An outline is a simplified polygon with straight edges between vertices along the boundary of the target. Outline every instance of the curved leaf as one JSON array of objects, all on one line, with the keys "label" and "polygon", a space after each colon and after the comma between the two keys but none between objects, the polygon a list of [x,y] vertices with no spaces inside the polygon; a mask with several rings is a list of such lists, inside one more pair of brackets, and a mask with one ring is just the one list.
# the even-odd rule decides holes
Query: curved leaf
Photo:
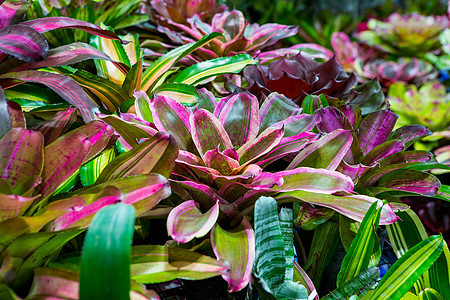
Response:
[{"label": "curved leaf", "polygon": [[178,74],[173,80],[173,82],[185,83],[186,84],[195,85],[204,80],[221,74],[232,73],[237,73],[241,72],[244,67],[248,65],[253,65],[257,63],[257,60],[253,59],[249,54],[242,53],[231,57],[223,57],[201,62],[187,68]]},{"label": "curved leaf", "polygon": [[182,203],[173,209],[172,209],[167,218],[167,227],[168,233],[177,243],[185,243],[191,241],[194,237],[200,238],[207,234],[215,224],[219,214],[219,206],[218,202],[209,210],[204,214],[201,213],[193,200],[189,200]]},{"label": "curved leaf", "polygon": [[8,103],[2,88],[0,85],[0,139],[8,132],[10,131],[13,126],[10,115],[9,110]]},{"label": "curved leaf", "polygon": [[48,44],[45,38],[36,30],[27,26],[23,24],[18,24],[9,26],[0,30],[0,52],[2,52],[14,56],[23,61],[32,62],[38,61],[47,58]]},{"label": "curved leaf", "polygon": [[83,118],[86,123],[95,119],[95,113],[99,112],[98,108],[95,105],[89,98],[79,85],[72,79],[63,75],[39,71],[32,70],[30,71],[12,72],[0,75],[0,78],[5,78],[16,79],[27,82],[33,82],[45,85],[46,86],[55,92],[66,101],[78,108]]},{"label": "curved leaf", "polygon": [[201,109],[196,111],[189,118],[193,141],[202,157],[207,151],[212,150],[219,147],[219,150],[223,151],[227,149],[233,148],[233,146],[228,135],[223,127],[217,119],[208,111]]},{"label": "curved leaf", "polygon": [[172,246],[172,247],[156,245],[146,245],[144,246],[136,246],[132,247],[131,264],[131,278],[140,283],[158,283],[172,280],[176,278],[191,279],[203,279],[221,275],[228,272],[229,268],[221,261],[211,257],[197,253],[193,251]]},{"label": "curved leaf", "polygon": [[229,231],[223,230],[217,223],[211,232],[211,242],[214,253],[218,259],[221,259],[227,262],[230,267],[230,271],[226,274],[222,274],[222,278],[229,283],[228,291],[233,292],[241,290],[250,282],[252,267],[255,257],[255,239],[254,232],[249,223],[246,219],[243,219],[240,226],[234,230]]},{"label": "curved leaf", "polygon": [[33,130],[41,132],[44,136],[45,146],[47,146],[58,138],[75,122],[77,117],[77,113],[76,109],[70,107],[70,108],[65,111],[58,112],[49,120],[38,124],[33,126]]},{"label": "curved leaf", "polygon": [[257,98],[253,95],[247,92],[248,93],[240,93],[235,95],[228,99],[226,103],[222,109],[218,118],[219,121],[223,126],[235,148],[239,148],[240,147],[257,136],[259,128],[259,104]]},{"label": "curved leaf", "polygon": [[436,260],[443,251],[444,242],[442,236],[435,235],[428,238],[413,247],[395,262],[384,276],[371,296],[370,299],[399,299],[412,287],[414,283]]},{"label": "curved leaf", "polygon": [[153,92],[156,95],[163,96],[171,98],[184,105],[189,107],[194,106],[197,104],[199,96],[196,90],[193,86],[187,84],[181,83],[164,83],[155,88]]},{"label": "curved leaf", "polygon": [[87,232],[82,251],[80,277],[80,300],[94,299],[130,299],[130,252],[134,228],[135,210],[133,206],[120,203],[105,207],[96,214]]},{"label": "curved leaf", "polygon": [[56,29],[68,28],[75,29],[79,29],[93,34],[99,36],[110,39],[119,40],[123,43],[127,43],[121,40],[115,33],[109,30],[105,30],[98,26],[94,24],[87,22],[69,18],[65,17],[46,17],[48,18],[43,18],[26,21],[21,23],[21,25],[25,25],[30,27],[34,29],[40,33],[44,33]]},{"label": "curved leaf", "polygon": [[159,132],[153,137],[141,143],[131,150],[119,156],[106,166],[95,183],[102,183],[107,181],[113,179],[135,175],[154,173],[158,173],[166,177],[169,177],[175,164],[175,160],[178,154],[178,148],[175,141],[172,137]]},{"label": "curved leaf", "polygon": [[156,60],[144,73],[142,79],[142,90],[145,92],[154,90],[158,84],[161,84],[165,74],[172,66],[182,58],[188,54],[221,35],[220,33],[214,32],[210,34],[205,36],[198,41],[178,47],[170,51]]},{"label": "curved leaf", "polygon": [[25,182],[30,178],[38,178],[35,176],[41,176],[43,165],[43,137],[41,133],[21,128],[15,128],[8,132],[0,141],[0,147],[1,151],[0,156],[0,170],[1,178],[5,180],[14,188]]}]

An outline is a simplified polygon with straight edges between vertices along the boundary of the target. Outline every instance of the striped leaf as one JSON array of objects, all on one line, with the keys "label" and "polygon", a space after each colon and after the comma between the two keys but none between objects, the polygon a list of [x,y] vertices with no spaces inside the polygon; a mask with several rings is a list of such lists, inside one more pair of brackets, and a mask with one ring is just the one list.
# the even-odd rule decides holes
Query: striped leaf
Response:
[{"label": "striped leaf", "polygon": [[349,150],[353,140],[351,131],[347,130],[338,129],[324,136],[317,141],[310,144],[300,151],[292,161],[288,167],[288,169],[293,169],[297,167],[307,167],[322,168],[330,170],[335,170],[342,160],[347,152]]},{"label": "striped leaf", "polygon": [[120,106],[123,103],[131,98],[127,91],[119,85],[118,85],[111,81],[82,70],[79,70],[70,76],[73,79],[82,87],[87,91],[97,97],[102,106],[104,106],[111,112],[115,112]]},{"label": "striped leaf", "polygon": [[230,57],[223,57],[201,62],[187,68],[178,74],[172,81],[174,82],[183,83],[191,85],[195,85],[206,79],[222,74],[231,73],[237,73],[241,72],[244,67],[248,65],[253,65],[257,63],[257,60],[253,59],[250,54],[240,54]]},{"label": "striped leaf", "polygon": [[107,165],[98,178],[96,183],[103,183],[109,180],[128,176],[153,173],[158,173],[168,178],[173,170],[175,164],[175,160],[178,154],[178,148],[173,137],[166,135],[162,133],[158,133],[153,137],[141,143],[129,151],[120,155]]},{"label": "striped leaf", "polygon": [[165,77],[165,73],[177,62],[182,58],[202,46],[221,35],[220,33],[215,32],[205,36],[198,41],[175,48],[156,60],[144,73],[142,79],[142,90],[146,92],[151,92],[156,88],[158,84],[161,84]]},{"label": "striped leaf", "polygon": [[79,133],[71,135],[68,139],[67,135],[65,138],[59,139],[44,148],[44,165],[42,175],[42,184],[38,187],[43,199],[49,196],[63,183],[75,173],[78,171],[92,147],[92,143],[87,139],[86,135]]},{"label": "striped leaf", "polygon": [[[42,268],[37,268],[34,270],[35,276],[34,274],[33,284],[27,297],[31,299],[62,299],[79,300],[79,273],[74,270],[66,269],[68,265],[64,265],[63,268],[50,267]],[[154,291],[144,289],[142,285],[132,281],[131,283],[130,300],[150,300],[157,299]],[[48,284],[50,281],[52,284]]]},{"label": "striped leaf", "polygon": [[194,106],[198,103],[199,96],[196,90],[193,86],[187,84],[181,83],[166,83],[160,85],[154,89],[153,93],[156,95],[163,96],[171,98],[184,105],[189,107]]},{"label": "striped leaf", "polygon": [[228,273],[229,267],[223,261],[185,249],[172,246],[171,247],[156,245],[147,245],[143,246],[136,246],[132,247],[131,264],[131,275],[133,279],[140,283],[157,283],[172,280],[176,278],[181,278],[195,280],[208,278]]},{"label": "striped leaf", "polygon": [[386,273],[369,299],[399,299],[412,287],[414,283],[437,259],[443,251],[444,243],[442,236],[434,235],[422,241],[413,247],[396,261]]},{"label": "striped leaf", "polygon": [[214,253],[219,260],[226,261],[230,268],[229,273],[222,275],[223,279],[229,283],[228,291],[233,292],[241,290],[248,285],[251,278],[252,267],[255,257],[255,236],[250,224],[246,219],[243,219],[240,226],[230,231],[222,229],[217,223],[211,232],[211,242]]},{"label": "striped leaf", "polygon": [[[18,103],[14,101],[7,101],[7,109],[9,114],[9,118],[11,125],[12,128],[16,128],[20,127],[22,128],[26,128],[26,121],[25,116],[19,103]],[[9,128],[5,121],[7,122],[8,118],[2,121],[4,122],[1,126],[5,126],[2,129],[4,130]],[[1,130],[0,128],[0,138],[2,137]],[[1,107],[2,107],[2,103],[0,106]],[[2,115],[1,113],[0,111],[0,115]]]},{"label": "striped leaf", "polygon": [[196,237],[199,238],[205,236],[215,224],[219,215],[219,203],[217,202],[213,207],[203,214],[201,212],[197,207],[195,202],[192,200],[184,201],[184,202],[172,209],[167,218],[167,229],[168,233],[173,239],[175,241],[179,243],[185,243],[190,241]]},{"label": "striped leaf", "polygon": [[36,30],[22,24],[14,24],[0,29],[0,52],[14,56],[21,60],[29,62],[33,62],[45,59],[48,51],[48,44],[45,38]]},{"label": "striped leaf", "polygon": [[116,62],[110,58],[107,54],[85,43],[77,42],[55,48],[49,50],[46,59],[35,62],[23,64],[13,69],[14,72],[30,69],[37,69],[46,67],[57,66],[64,66],[73,64],[84,61],[90,59],[97,59],[110,61],[115,64],[120,66],[121,62]]},{"label": "striped leaf", "polygon": [[88,186],[93,185],[100,175],[103,170],[115,157],[115,153],[114,149],[108,149],[110,150],[105,150],[102,154],[85,164],[80,168],[80,176],[81,182],[83,186]]},{"label": "striped leaf", "polygon": [[[409,209],[398,213],[400,220],[386,227],[393,249],[397,257],[399,258],[412,248],[412,247],[428,237],[427,233],[424,226],[419,218],[412,210]],[[423,276],[415,283],[416,289],[420,291],[427,287],[435,289],[441,294],[445,295],[450,293],[450,253],[446,244],[445,243],[443,252],[436,262],[429,270],[425,272]]]},{"label": "striped leaf", "polygon": [[426,288],[419,293],[419,300],[444,300],[443,296],[442,296],[435,290],[431,288]]},{"label": "striped leaf", "polygon": [[59,29],[67,28],[76,29],[82,30],[104,38],[116,40],[120,40],[122,43],[126,43],[119,38],[115,33],[109,30],[104,29],[94,24],[87,22],[73,19],[65,17],[48,17],[46,18],[41,18],[27,21],[20,24],[23,25],[28,26],[34,29],[40,33],[44,33],[52,30]]},{"label": "striped leaf", "polygon": [[[94,60],[98,75],[120,86],[122,86],[126,76],[126,74],[131,66],[130,61],[122,43],[118,40],[112,40],[97,36],[93,36],[90,41],[90,45],[105,53],[114,61],[120,62],[126,65],[129,69],[117,65],[109,61],[99,60]],[[112,28],[104,27],[110,29]]]},{"label": "striped leaf", "polygon": [[49,121],[39,123],[31,128],[36,131],[40,131],[44,137],[44,145],[47,146],[58,138],[76,121],[77,116],[77,112],[75,108],[70,108],[65,111],[57,112]]},{"label": "striped leaf", "polygon": [[10,131],[12,127],[12,123],[10,117],[7,100],[4,93],[2,88],[0,86],[0,139],[9,131]]},{"label": "striped leaf", "polygon": [[[348,281],[355,277],[361,272],[369,267],[369,264],[374,247],[374,243],[379,242],[376,233],[378,226],[381,212],[381,208],[377,210],[377,204],[375,201],[369,209],[366,214],[353,241],[342,262],[340,270],[337,277],[337,287],[340,287]],[[377,261],[374,265],[378,265]]]},{"label": "striped leaf", "polygon": [[32,70],[30,71],[13,72],[0,75],[0,79],[10,78],[11,79],[17,79],[21,81],[37,83],[42,84],[51,89],[67,102],[77,107],[86,123],[96,119],[95,115],[99,110],[82,89],[73,79],[60,74]]},{"label": "striped leaf", "polygon": [[275,293],[284,281],[286,276],[285,246],[280,226],[276,201],[270,197],[261,197],[256,201],[254,213],[255,231],[255,246],[257,259],[255,265],[255,271],[258,277],[262,279],[268,286],[271,292]]},{"label": "striped leaf", "polygon": [[376,267],[371,267],[359,273],[353,278],[343,284],[322,298],[320,300],[336,300],[347,299],[350,295],[358,294],[365,290],[369,287],[374,285],[378,279],[380,275],[380,270]]},{"label": "striped leaf", "polygon": [[[15,128],[8,132],[0,141],[0,170],[1,178],[9,183],[12,189],[21,186],[24,193],[40,182],[39,177],[41,176],[43,165],[43,137],[41,133],[21,128]],[[34,182],[28,182],[28,178],[34,178]],[[27,184],[26,188],[23,184]]]},{"label": "striped leaf", "polygon": [[128,92],[129,96],[132,96],[135,91],[141,91],[143,67],[142,58],[139,58],[135,64],[131,66],[131,67],[126,76],[122,86],[123,89]]},{"label": "striped leaf", "polygon": [[87,232],[82,251],[80,277],[80,300],[97,299],[113,300],[130,299],[130,260],[131,246],[134,228],[135,210],[133,206],[121,203],[105,207],[96,214]]}]

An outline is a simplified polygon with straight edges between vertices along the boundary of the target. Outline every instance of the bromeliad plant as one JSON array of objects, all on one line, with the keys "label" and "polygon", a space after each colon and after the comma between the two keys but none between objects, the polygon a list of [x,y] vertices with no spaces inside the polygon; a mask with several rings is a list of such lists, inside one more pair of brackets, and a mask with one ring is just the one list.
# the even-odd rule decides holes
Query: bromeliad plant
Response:
[{"label": "bromeliad plant", "polygon": [[282,39],[296,34],[298,29],[295,27],[277,24],[265,24],[261,26],[255,23],[249,24],[241,11],[235,10],[216,13],[210,22],[203,21],[199,15],[195,14],[186,20],[188,24],[177,23],[167,19],[167,22],[171,27],[160,24],[157,27],[158,31],[165,34],[173,43],[182,45],[200,40],[204,36],[216,32],[223,35],[210,44],[200,48],[197,52],[200,60],[211,59],[221,57],[230,56],[241,53],[246,53],[254,55],[263,49],[273,45]]},{"label": "bromeliad plant", "polygon": [[[171,133],[181,147],[172,176],[171,184],[175,192],[183,201],[171,211],[168,217],[168,232],[175,241],[184,243],[205,235],[211,230],[211,242],[216,257],[227,261],[231,268],[230,274],[222,276],[229,284],[229,291],[236,291],[245,287],[249,281],[254,252],[253,230],[246,218],[253,210],[254,203],[260,195],[271,195],[284,197],[285,201],[304,201],[331,208],[355,220],[362,220],[365,211],[377,199],[366,196],[353,194],[353,183],[350,178],[334,171],[302,167],[286,171],[268,172],[263,170],[271,163],[303,148],[316,138],[316,134],[308,132],[321,120],[318,116],[301,114],[301,109],[287,98],[275,93],[268,96],[260,108],[256,97],[248,93],[242,93],[217,101],[211,93],[203,91],[199,107],[194,110],[185,107],[168,97],[156,96],[149,100],[145,93],[136,93],[136,109],[139,117],[152,122],[157,129]],[[112,116],[102,118],[114,126],[126,142],[131,142],[139,136],[151,135],[155,129],[137,118],[124,114],[128,122]],[[383,208],[382,224],[393,223],[397,218],[389,205]],[[343,140],[348,139],[350,132],[339,130],[325,138],[332,139],[338,136]],[[330,158],[335,165],[340,159]],[[346,141],[344,148],[352,142]],[[225,242],[229,238],[235,242]]]}]

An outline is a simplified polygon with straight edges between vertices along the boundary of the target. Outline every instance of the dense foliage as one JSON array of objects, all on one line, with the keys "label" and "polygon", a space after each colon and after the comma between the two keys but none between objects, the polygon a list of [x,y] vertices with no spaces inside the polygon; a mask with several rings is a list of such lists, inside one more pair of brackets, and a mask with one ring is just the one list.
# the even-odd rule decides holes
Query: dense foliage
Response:
[{"label": "dense foliage", "polygon": [[[90,1],[0,1],[0,299],[160,299],[153,286],[179,278],[192,281],[217,277],[228,285],[227,291],[216,291],[218,296],[253,299],[441,299],[450,295],[448,210],[438,215],[434,209],[450,203],[450,187],[442,175],[450,171],[450,121],[449,116],[450,22],[447,15],[394,14],[355,25],[362,15],[347,19],[355,33],[339,32],[340,26],[323,20],[325,12],[289,25],[268,22],[270,17],[257,6],[249,9],[266,23],[251,23],[242,11],[212,0]],[[308,10],[302,1],[275,1],[279,6],[268,6],[272,12],[286,12],[284,20],[293,21],[292,15]],[[381,263],[389,254],[388,243],[396,257],[386,272]],[[325,1],[319,1],[316,11],[328,6]],[[374,9],[378,2],[359,8]],[[425,212],[418,201],[429,203]]]}]

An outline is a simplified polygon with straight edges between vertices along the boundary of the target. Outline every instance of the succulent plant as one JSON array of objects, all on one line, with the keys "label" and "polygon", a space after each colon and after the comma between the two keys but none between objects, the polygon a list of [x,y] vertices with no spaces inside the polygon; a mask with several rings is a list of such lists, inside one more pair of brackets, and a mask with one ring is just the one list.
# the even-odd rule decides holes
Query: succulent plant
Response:
[{"label": "succulent plant", "polygon": [[428,127],[432,132],[448,130],[450,127],[450,120],[448,116],[450,109],[450,99],[446,92],[446,88],[441,84],[437,82],[428,82],[419,88],[415,85],[406,85],[403,83],[399,82],[391,85],[389,89],[388,98],[392,109],[400,116],[398,122],[398,126],[406,125],[419,124]]},{"label": "succulent plant", "polygon": [[339,98],[348,92],[356,82],[356,78],[354,74],[348,75],[334,57],[324,63],[320,63],[299,53],[291,57],[284,57],[271,63],[267,66],[261,65],[253,66],[249,66],[244,69],[243,73],[249,84],[248,90],[252,93],[258,96],[262,94],[267,95],[272,92],[276,92],[284,95],[300,105],[303,99],[308,95],[316,95],[323,94],[328,97]]},{"label": "succulent plant", "polygon": [[378,49],[384,52],[401,56],[415,56],[439,49],[441,45],[439,40],[439,36],[444,29],[448,27],[449,21],[446,16],[425,16],[414,13],[403,15],[397,13],[393,13],[384,21],[373,19],[369,20],[367,24],[368,30],[358,32],[357,36],[360,41]]},{"label": "succulent plant", "polygon": [[430,64],[425,61],[414,58],[401,58],[396,61],[389,61],[382,59],[377,59],[371,60],[362,65],[358,68],[357,73],[362,80],[371,79],[377,79],[384,88],[389,87],[392,83],[401,82],[407,84],[413,84],[420,85],[437,77],[437,73],[431,64]]}]

